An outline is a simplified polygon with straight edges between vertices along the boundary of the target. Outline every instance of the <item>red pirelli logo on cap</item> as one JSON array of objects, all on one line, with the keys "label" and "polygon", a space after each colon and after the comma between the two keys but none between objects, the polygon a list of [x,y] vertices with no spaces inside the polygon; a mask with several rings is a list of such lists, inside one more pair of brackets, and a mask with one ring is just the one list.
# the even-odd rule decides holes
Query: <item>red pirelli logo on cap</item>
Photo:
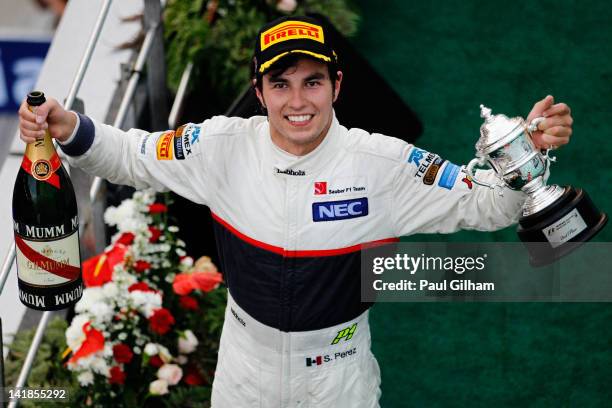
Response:
[{"label": "red pirelli logo on cap", "polygon": [[277,43],[289,40],[300,39],[309,39],[324,43],[323,28],[320,26],[299,21],[286,21],[271,28],[262,33],[260,40],[261,42],[261,51]]}]

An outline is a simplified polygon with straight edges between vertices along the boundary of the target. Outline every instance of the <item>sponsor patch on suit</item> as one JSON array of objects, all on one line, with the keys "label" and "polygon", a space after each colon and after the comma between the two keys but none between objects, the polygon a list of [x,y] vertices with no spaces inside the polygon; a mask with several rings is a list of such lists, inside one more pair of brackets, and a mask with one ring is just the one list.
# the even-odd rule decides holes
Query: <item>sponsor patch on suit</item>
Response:
[{"label": "sponsor patch on suit", "polygon": [[437,186],[451,190],[454,185],[458,175],[460,171],[460,167],[450,162],[448,162],[443,171]]},{"label": "sponsor patch on suit", "polygon": [[313,222],[336,221],[367,216],[369,212],[367,197],[363,197],[354,199],[322,202],[316,202],[312,204]]},{"label": "sponsor patch on suit", "polygon": [[436,179],[436,177],[445,160],[439,157],[437,157],[434,161],[428,168],[423,178],[423,183],[426,185],[433,185]]},{"label": "sponsor patch on suit", "polygon": [[313,196],[323,196],[327,195],[331,196],[346,195],[351,196],[367,194],[367,179],[363,176],[344,177],[339,177],[333,178],[326,180],[315,181],[312,188]]},{"label": "sponsor patch on suit", "polygon": [[168,131],[159,136],[156,146],[157,160],[172,160],[173,156],[173,142],[175,131]]}]

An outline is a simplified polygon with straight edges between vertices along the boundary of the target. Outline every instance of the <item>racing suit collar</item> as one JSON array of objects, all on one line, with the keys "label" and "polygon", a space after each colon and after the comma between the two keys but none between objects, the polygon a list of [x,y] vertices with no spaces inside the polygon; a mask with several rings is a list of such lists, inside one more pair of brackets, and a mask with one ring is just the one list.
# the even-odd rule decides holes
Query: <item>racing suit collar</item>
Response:
[{"label": "racing suit collar", "polygon": [[264,171],[271,171],[281,177],[293,177],[310,176],[316,173],[327,164],[331,162],[337,155],[338,136],[339,124],[334,111],[331,125],[322,142],[311,152],[303,156],[296,156],[285,151],[274,144],[269,134],[269,123],[262,128],[267,134],[266,156],[262,163],[264,166]]}]

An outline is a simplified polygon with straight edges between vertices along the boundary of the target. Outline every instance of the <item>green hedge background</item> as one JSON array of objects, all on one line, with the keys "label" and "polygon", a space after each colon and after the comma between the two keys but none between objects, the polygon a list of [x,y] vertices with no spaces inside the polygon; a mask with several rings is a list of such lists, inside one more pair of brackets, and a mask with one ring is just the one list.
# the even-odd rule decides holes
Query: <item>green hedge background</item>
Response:
[{"label": "green hedge background", "polygon": [[[502,2],[498,0],[480,1],[389,1],[377,2],[361,0],[354,2],[361,10],[362,19],[359,34],[350,40],[424,121],[425,133],[416,143],[456,163],[465,163],[472,158],[480,124],[479,104],[486,104],[496,113],[525,117],[535,102],[548,94],[570,105],[575,122],[571,144],[557,151],[558,162],[552,166],[551,182],[583,187],[603,211],[612,214],[612,148],[609,142],[612,135],[612,52],[612,9],[609,2],[558,0]],[[382,368],[382,407],[444,406],[608,406],[612,400],[612,305],[601,303],[562,304],[558,303],[454,304],[379,303],[372,310],[373,349]],[[514,227],[492,233],[463,232],[444,236],[414,236],[409,240],[496,241],[517,241]],[[612,242],[612,226],[608,225],[596,240]],[[350,67],[345,67],[345,75],[350,75]]]}]

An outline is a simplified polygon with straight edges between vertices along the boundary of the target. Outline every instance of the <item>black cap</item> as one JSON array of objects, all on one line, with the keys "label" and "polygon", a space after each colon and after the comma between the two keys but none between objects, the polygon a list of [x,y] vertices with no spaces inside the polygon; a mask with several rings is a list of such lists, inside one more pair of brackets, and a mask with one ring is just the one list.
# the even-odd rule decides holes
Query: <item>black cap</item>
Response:
[{"label": "black cap", "polygon": [[331,36],[323,23],[313,18],[304,16],[284,16],[273,21],[262,27],[257,36],[254,55],[254,75],[264,75],[272,66],[276,62],[287,55],[296,53],[303,54],[328,63],[337,63],[337,56],[330,43]]},{"label": "black cap", "polygon": [[46,99],[43,92],[39,91],[31,91],[27,96],[27,104],[30,106],[39,106],[45,103]]}]

